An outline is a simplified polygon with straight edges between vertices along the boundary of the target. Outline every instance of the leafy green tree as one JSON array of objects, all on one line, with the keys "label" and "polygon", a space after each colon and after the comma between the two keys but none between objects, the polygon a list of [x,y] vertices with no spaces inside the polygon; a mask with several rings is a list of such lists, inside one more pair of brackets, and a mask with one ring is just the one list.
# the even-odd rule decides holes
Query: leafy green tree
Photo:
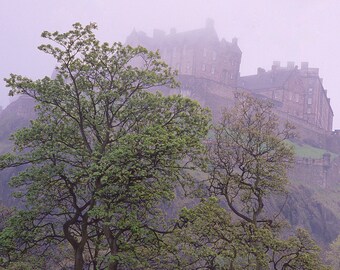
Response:
[{"label": "leafy green tree", "polygon": [[11,179],[11,184],[19,190],[16,195],[25,202],[26,207],[11,219],[9,225],[0,233],[0,239],[9,243],[8,248],[18,256],[31,249],[43,257],[50,250],[73,251],[73,255],[65,265],[73,265],[73,269],[145,269],[150,263],[146,250],[158,245],[160,236],[176,228],[176,224],[164,219],[163,202],[172,200],[175,196],[174,189],[176,185],[186,186],[192,182],[189,171],[195,169],[196,159],[204,151],[200,141],[206,136],[209,125],[209,113],[195,102],[180,96],[164,96],[146,91],[162,85],[177,86],[173,73],[157,54],[140,47],[134,48],[118,44],[99,43],[94,34],[95,24],[84,26],[75,24],[73,29],[65,33],[45,32],[41,35],[54,43],[40,46],[40,50],[53,56],[58,61],[57,74],[54,79],[46,77],[36,81],[17,75],[12,75],[6,81],[11,90],[10,94],[22,94],[35,99],[37,116],[29,127],[20,130],[11,137],[15,145],[14,152],[0,156],[0,169],[28,165],[26,169]]},{"label": "leafy green tree", "polygon": [[[295,235],[285,238],[281,237],[269,228],[263,227],[256,230],[247,231],[242,223],[233,221],[231,213],[221,206],[219,201],[215,196],[202,201],[198,205],[190,209],[185,208],[180,212],[180,217],[183,227],[176,228],[174,232],[163,239],[166,244],[162,248],[159,253],[159,260],[158,265],[162,265],[157,269],[185,269],[189,270],[196,269],[200,269],[221,270],[226,269],[233,270],[256,269],[257,263],[256,256],[260,257],[261,269],[273,269],[277,270],[288,269],[320,269],[328,269],[321,260],[319,255],[320,249],[311,238],[309,234],[303,229],[297,229]],[[261,243],[265,251],[253,246],[254,242]]]},{"label": "leafy green tree", "polygon": [[285,143],[285,140],[293,136],[292,127],[288,124],[281,128],[279,124],[277,116],[272,112],[272,104],[268,101],[259,100],[246,94],[240,94],[236,93],[236,105],[232,110],[224,112],[221,122],[215,128],[215,141],[210,145],[209,154],[209,160],[211,165],[210,176],[210,190],[214,194],[223,196],[228,206],[233,213],[246,222],[252,224],[255,228],[260,224],[270,224],[273,220],[268,220],[267,216],[263,216],[264,208],[264,201],[267,197],[284,192],[288,181],[286,173],[293,161],[294,155],[292,148]]},{"label": "leafy green tree", "polygon": [[[9,208],[4,206],[0,203],[0,233],[3,231],[6,225],[7,220],[12,216],[13,212],[13,210]],[[6,249],[4,248],[4,244],[0,244],[0,266],[3,261],[8,259],[8,254]]]},{"label": "leafy green tree", "polygon": [[273,269],[277,270],[282,269],[305,269],[311,270],[315,269],[324,270],[331,269],[326,266],[320,256],[320,249],[318,246],[305,229],[298,228],[293,236],[292,236],[287,239],[281,239],[276,236],[268,245],[269,253],[271,258],[270,262]]},{"label": "leafy green tree", "polygon": [[251,251],[245,247],[242,227],[232,222],[230,213],[220,206],[217,198],[213,197],[203,200],[196,206],[190,209],[185,208],[180,211],[180,220],[183,227],[176,228],[173,234],[165,237],[164,241],[166,243],[161,257],[164,261],[161,269],[216,269],[246,269],[247,263],[246,259]]},{"label": "leafy green tree", "polygon": [[0,202],[0,231],[4,229],[6,221],[11,217],[14,212],[14,209],[12,209],[3,205]]},{"label": "leafy green tree", "polygon": [[326,254],[327,260],[334,270],[340,270],[340,235],[330,244],[329,249]]},{"label": "leafy green tree", "polygon": [[[209,161],[209,189],[211,195],[220,197],[223,203],[231,212],[234,227],[241,228],[242,232],[237,238],[242,249],[237,249],[230,269],[268,269],[272,267],[276,269],[315,269],[321,265],[316,246],[312,240],[303,242],[300,237],[302,233],[298,230],[297,235],[286,241],[279,236],[283,224],[276,218],[277,213],[272,213],[265,211],[266,199],[286,193],[287,177],[287,171],[293,162],[294,156],[292,148],[284,141],[294,136],[293,129],[288,123],[284,125],[280,124],[277,117],[272,111],[272,104],[268,101],[257,99],[247,94],[241,93],[235,93],[235,105],[233,109],[224,112],[221,121],[214,129],[214,139],[209,145],[208,157]],[[307,257],[314,263],[312,267],[307,267],[307,262],[304,264],[300,261]],[[225,223],[231,223],[227,219]],[[244,257],[244,249],[247,255]],[[241,265],[236,263],[242,261]]]},{"label": "leafy green tree", "polygon": [[179,269],[183,270],[202,269],[220,270],[225,269],[233,270],[254,269],[327,269],[322,262],[319,254],[320,250],[305,230],[297,229],[295,233],[286,230],[282,233],[281,229],[286,229],[273,213],[265,213],[266,199],[272,196],[283,193],[287,182],[286,171],[293,159],[292,150],[285,144],[284,140],[293,134],[290,125],[280,127],[275,116],[271,111],[271,104],[265,101],[257,100],[245,94],[237,94],[235,108],[225,113],[221,124],[215,128],[216,140],[212,139],[208,144],[209,152],[208,166],[210,195],[194,207],[189,209],[185,208],[181,210],[177,226],[171,234],[163,236],[161,244],[156,251],[158,256],[155,260],[155,266],[151,265],[147,269]]}]

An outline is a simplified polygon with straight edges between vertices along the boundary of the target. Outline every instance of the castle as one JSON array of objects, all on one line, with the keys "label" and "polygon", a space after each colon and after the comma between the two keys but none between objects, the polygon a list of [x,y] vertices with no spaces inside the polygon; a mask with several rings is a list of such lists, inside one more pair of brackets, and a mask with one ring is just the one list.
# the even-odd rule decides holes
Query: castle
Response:
[{"label": "castle", "polygon": [[267,73],[264,69],[258,68],[257,74],[249,76],[240,77],[238,84],[239,89],[243,89],[262,95],[279,102],[279,104],[276,108],[282,115],[286,114],[287,118],[295,123],[295,118],[301,122],[305,122],[317,129],[328,132],[332,131],[333,113],[332,109],[330,105],[330,100],[327,96],[327,92],[323,87],[322,80],[319,76],[317,68],[309,68],[307,62],[302,62],[300,70],[293,62],[288,62],[286,67],[281,67],[279,62],[275,61],[271,69]]},{"label": "castle", "polygon": [[[153,37],[149,37],[145,33],[133,31],[127,39],[127,43],[133,46],[141,45],[150,50],[159,50],[160,54],[165,62],[178,71],[178,78],[182,85],[179,91],[183,94],[197,99],[202,105],[209,106],[215,115],[219,113],[221,108],[229,105],[232,101],[233,91],[247,91],[258,97],[273,100],[277,114],[283,120],[287,120],[296,125],[301,136],[317,145],[325,145],[324,138],[332,133],[333,112],[330,104],[330,100],[327,96],[327,92],[324,88],[317,68],[310,68],[307,62],[302,62],[300,68],[292,62],[288,62],[286,67],[282,67],[280,62],[275,61],[269,72],[259,67],[256,74],[248,76],[240,76],[240,68],[242,53],[235,37],[230,43],[224,39],[220,40],[215,30],[213,21],[208,19],[204,28],[186,32],[178,33],[173,28],[168,35],[160,30],[154,30]],[[172,90],[163,89],[163,91],[171,93]]]},{"label": "castle", "polygon": [[236,87],[238,80],[242,53],[237,43],[237,39],[235,37],[231,43],[223,39],[220,41],[214,27],[213,20],[207,20],[206,27],[201,29],[180,33],[176,33],[175,29],[171,30],[170,34],[166,35],[162,30],[154,30],[153,37],[149,37],[142,32],[133,31],[127,39],[127,43],[133,46],[141,45],[152,51],[159,50],[163,60],[172,67],[178,70],[180,75],[189,75],[198,78],[202,78],[219,82]]}]

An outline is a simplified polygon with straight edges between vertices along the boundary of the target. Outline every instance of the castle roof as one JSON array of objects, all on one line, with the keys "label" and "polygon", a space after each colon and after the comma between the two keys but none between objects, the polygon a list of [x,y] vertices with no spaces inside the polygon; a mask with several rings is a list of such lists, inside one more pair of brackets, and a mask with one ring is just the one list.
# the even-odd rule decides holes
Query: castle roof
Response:
[{"label": "castle roof", "polygon": [[133,30],[129,36],[127,38],[126,42],[127,44],[138,45],[142,45],[147,48],[150,49],[155,49],[154,46],[154,42],[152,38],[148,36],[147,35],[146,33],[142,31],[138,31],[138,33],[134,28]]},{"label": "castle roof", "polygon": [[257,75],[244,76],[239,78],[238,87],[254,91],[255,90],[267,89],[278,88],[283,87],[284,85],[293,74],[297,72],[295,69],[289,69],[291,70],[286,69],[278,70],[272,70],[265,72],[265,71],[260,69]]},{"label": "castle roof", "polygon": [[202,42],[203,41],[219,42],[218,37],[216,32],[215,29],[203,28],[199,29],[178,33],[173,33],[166,36],[165,39],[166,42],[172,42],[188,44],[188,43],[193,44],[197,44]]},{"label": "castle roof", "polygon": [[172,45],[181,46],[195,46],[199,44],[207,44],[205,43],[215,44],[218,46],[227,47],[231,51],[242,53],[237,43],[237,38],[233,39],[233,42],[227,42],[224,38],[220,41],[216,32],[212,21],[208,20],[205,27],[199,29],[177,33],[175,29],[171,29],[170,34],[165,34],[165,32],[155,29],[152,37],[147,36],[144,32],[140,31],[133,30],[131,34],[127,37],[127,43],[134,43],[141,44],[147,48],[155,50],[165,46],[174,46]]}]

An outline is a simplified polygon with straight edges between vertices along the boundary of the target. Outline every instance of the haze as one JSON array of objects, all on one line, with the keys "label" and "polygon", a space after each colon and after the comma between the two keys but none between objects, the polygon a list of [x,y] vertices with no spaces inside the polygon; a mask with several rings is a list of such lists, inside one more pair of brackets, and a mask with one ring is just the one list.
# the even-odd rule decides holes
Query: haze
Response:
[{"label": "haze", "polygon": [[1,65],[0,72],[0,105],[4,107],[11,101],[7,96],[8,91],[2,79],[13,73],[24,75],[35,79],[52,74],[55,63],[51,57],[37,50],[37,46],[46,41],[39,37],[43,30],[56,31],[67,31],[75,21],[85,24],[92,22],[97,22],[99,26],[98,36],[100,40],[109,42],[118,41],[124,42],[133,29],[152,35],[153,29],[161,29],[168,32],[174,27],[180,32],[203,27],[207,18],[212,18],[215,22],[215,28],[220,38],[224,38],[229,41],[234,37],[238,38],[239,46],[243,53],[241,65],[241,75],[255,74],[258,66],[269,70],[273,61],[278,60],[284,64],[288,61],[293,61],[300,66],[300,61],[308,61],[310,67],[320,68],[320,75],[324,80],[324,86],[328,91],[334,113],[334,129],[340,129],[340,105],[338,107],[340,78],[340,38],[339,34],[340,18],[340,0],[281,0],[277,1],[269,0],[248,1],[244,0],[174,0],[170,1],[154,0],[135,1],[131,0],[118,1],[114,0],[71,0],[1,0],[0,21],[0,32],[1,40],[0,61]]}]

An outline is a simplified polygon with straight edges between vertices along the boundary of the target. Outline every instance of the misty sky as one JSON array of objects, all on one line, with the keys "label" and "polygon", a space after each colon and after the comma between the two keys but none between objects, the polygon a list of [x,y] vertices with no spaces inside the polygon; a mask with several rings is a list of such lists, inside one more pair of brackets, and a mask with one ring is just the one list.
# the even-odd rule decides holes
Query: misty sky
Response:
[{"label": "misty sky", "polygon": [[300,66],[300,61],[308,61],[310,67],[318,67],[334,111],[334,129],[340,129],[340,107],[338,103],[340,96],[340,0],[334,0],[167,0],[8,0],[0,0],[0,105],[5,106],[9,103],[8,92],[2,79],[12,73],[24,75],[36,79],[52,73],[55,63],[51,56],[44,54],[36,49],[38,45],[45,41],[39,36],[43,30],[56,31],[68,31],[74,22],[80,22],[84,24],[95,21],[99,25],[98,38],[103,41],[124,41],[134,28],[138,31],[144,31],[151,36],[154,28],[161,29],[167,32],[174,27],[180,32],[204,27],[207,18],[212,18],[215,22],[215,28],[220,38],[225,38],[229,41],[234,37],[238,38],[240,47],[243,53],[241,65],[241,76],[255,74],[258,66],[269,70],[273,61],[277,60],[284,64],[288,61],[294,61]]}]

